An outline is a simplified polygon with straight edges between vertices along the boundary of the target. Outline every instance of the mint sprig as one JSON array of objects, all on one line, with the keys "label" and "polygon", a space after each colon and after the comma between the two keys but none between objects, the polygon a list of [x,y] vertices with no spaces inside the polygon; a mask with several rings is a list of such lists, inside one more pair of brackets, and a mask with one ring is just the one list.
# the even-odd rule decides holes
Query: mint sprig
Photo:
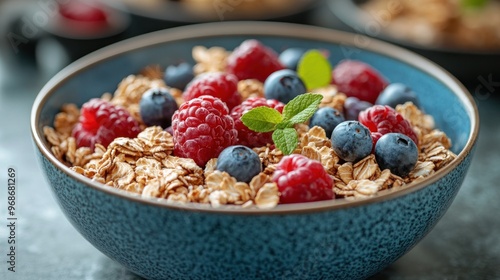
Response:
[{"label": "mint sprig", "polygon": [[242,115],[241,119],[244,125],[250,129],[257,132],[268,132],[273,131],[272,138],[277,148],[281,150],[286,155],[290,154],[294,151],[298,144],[298,137],[297,132],[294,127],[295,124],[306,122],[312,116],[319,106],[323,96],[319,94],[307,93],[298,96],[291,100],[284,108],[282,114],[276,110],[265,106],[255,108]]}]

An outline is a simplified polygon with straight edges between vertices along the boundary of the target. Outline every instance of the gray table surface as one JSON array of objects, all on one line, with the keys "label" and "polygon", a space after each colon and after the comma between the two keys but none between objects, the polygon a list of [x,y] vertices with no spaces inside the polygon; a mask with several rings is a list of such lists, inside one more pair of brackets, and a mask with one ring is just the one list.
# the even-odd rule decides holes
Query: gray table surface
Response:
[{"label": "gray table surface", "polygon": [[[0,188],[0,279],[121,279],[125,280],[140,279],[98,251],[75,230],[61,212],[35,159],[29,127],[30,110],[34,99],[41,87],[54,73],[46,69],[41,72],[23,64],[18,57],[9,57],[9,49],[0,53],[0,182],[4,184]],[[500,171],[497,164],[500,160],[500,127],[497,120],[500,116],[500,77],[489,77],[493,84],[487,88],[478,75],[477,83],[468,85],[477,103],[481,118],[481,129],[476,154],[462,188],[449,210],[435,228],[412,250],[372,279],[500,279],[500,215]],[[7,170],[10,166],[16,169],[18,182],[17,188],[16,273],[7,271],[8,230],[7,225]]]}]

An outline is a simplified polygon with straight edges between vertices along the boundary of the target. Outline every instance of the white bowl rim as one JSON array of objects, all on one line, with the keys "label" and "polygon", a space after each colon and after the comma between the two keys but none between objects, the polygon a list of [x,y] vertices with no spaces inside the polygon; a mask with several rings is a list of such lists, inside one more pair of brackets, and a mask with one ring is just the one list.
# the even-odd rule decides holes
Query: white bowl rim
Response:
[{"label": "white bowl rim", "polygon": [[[108,46],[83,57],[67,66],[46,83],[37,96],[32,108],[30,124],[33,140],[43,156],[53,165],[71,178],[96,190],[117,197],[148,205],[173,209],[226,214],[246,214],[255,215],[304,213],[342,209],[387,201],[418,191],[434,183],[449,173],[460,164],[473,149],[479,133],[479,116],[477,107],[472,96],[464,86],[454,77],[444,69],[427,59],[421,56],[397,46],[358,34],[353,34],[321,27],[317,27],[291,23],[244,21],[238,22],[220,22],[196,24],[157,31],[131,38]],[[466,143],[463,149],[452,162],[432,175],[423,180],[402,188],[381,191],[374,197],[353,200],[339,199],[305,203],[287,204],[281,204],[271,209],[243,208],[239,206],[223,206],[216,208],[206,204],[194,203],[172,203],[162,199],[144,198],[139,195],[104,185],[78,174],[58,160],[44,143],[43,129],[38,127],[42,107],[53,92],[63,83],[87,68],[121,54],[150,46],[187,39],[220,36],[246,36],[275,36],[302,39],[316,40],[324,42],[354,46],[357,40],[369,40],[370,44],[363,49],[390,57],[412,66],[434,77],[456,94],[459,99],[464,105],[471,122],[471,129]]]}]

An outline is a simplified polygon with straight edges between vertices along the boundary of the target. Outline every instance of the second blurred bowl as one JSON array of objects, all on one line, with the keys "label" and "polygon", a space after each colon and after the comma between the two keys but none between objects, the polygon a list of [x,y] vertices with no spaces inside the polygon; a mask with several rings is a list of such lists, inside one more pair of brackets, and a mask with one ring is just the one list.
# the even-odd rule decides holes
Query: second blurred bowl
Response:
[{"label": "second blurred bowl", "polygon": [[[469,87],[475,87],[476,85],[500,78],[500,67],[497,66],[500,61],[500,50],[494,51],[487,51],[469,50],[457,48],[450,48],[418,44],[414,42],[395,37],[384,29],[384,24],[361,8],[361,5],[370,0],[342,0],[340,1],[327,1],[330,9],[335,16],[348,26],[348,31],[355,32],[375,38],[384,40],[399,45],[426,57],[443,67],[454,75]],[[367,40],[359,43],[362,44],[368,44]]]}]

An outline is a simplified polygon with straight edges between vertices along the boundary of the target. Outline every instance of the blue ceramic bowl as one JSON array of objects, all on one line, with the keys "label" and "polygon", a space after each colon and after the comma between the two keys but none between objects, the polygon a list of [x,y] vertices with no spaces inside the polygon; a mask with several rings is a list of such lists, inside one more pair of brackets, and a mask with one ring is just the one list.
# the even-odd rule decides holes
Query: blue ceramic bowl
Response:
[{"label": "blue ceramic bowl", "polygon": [[[60,206],[69,220],[86,239],[105,254],[139,275],[152,279],[320,279],[353,279],[369,277],[386,267],[407,252],[429,232],[450,206],[462,183],[471,161],[478,132],[478,112],[473,100],[462,85],[439,67],[421,57],[397,47],[374,40],[364,47],[360,47],[359,37],[326,29],[281,23],[234,22],[195,25],[157,32],[122,42],[98,51],[79,60],[66,68],[53,78],[41,91],[34,104],[31,119],[31,129],[40,165]],[[147,199],[94,182],[73,172],[53,156],[43,135],[43,126],[52,124],[55,115],[64,103],[72,102],[80,105],[89,99],[114,90],[122,78],[150,64],[166,65],[176,62],[179,58],[190,59],[192,47],[196,45],[212,46],[217,45],[232,49],[248,38],[256,38],[278,51],[288,47],[319,48],[329,50],[332,63],[348,58],[363,60],[381,71],[389,80],[405,83],[416,91],[425,111],[433,115],[438,127],[446,132],[453,142],[453,150],[459,156],[446,167],[421,182],[396,190],[383,191],[376,197],[355,201],[337,200],[298,204],[281,205],[269,210],[245,209],[230,207],[213,208],[198,204],[176,205],[153,199]]]}]

